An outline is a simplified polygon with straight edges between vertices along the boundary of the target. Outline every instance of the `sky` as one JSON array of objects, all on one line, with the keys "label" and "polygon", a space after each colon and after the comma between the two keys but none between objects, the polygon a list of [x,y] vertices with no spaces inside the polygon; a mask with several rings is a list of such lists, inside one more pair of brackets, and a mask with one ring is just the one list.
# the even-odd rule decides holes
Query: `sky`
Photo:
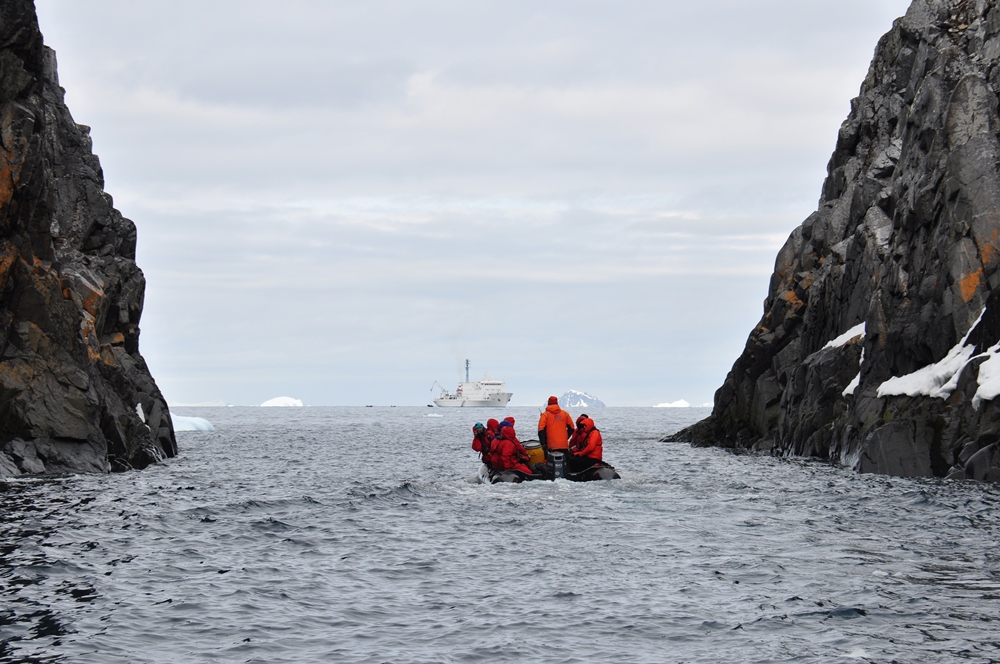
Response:
[{"label": "sky", "polygon": [[423,405],[436,395],[434,380],[454,389],[469,358],[474,379],[486,373],[506,381],[514,405],[535,405],[571,389],[589,392],[611,406],[646,406],[681,400],[697,405],[711,401],[760,316],[775,255],[790,232],[816,208],[828,159],[880,38],[909,4],[907,0],[630,0],[606,1],[260,0],[35,0],[45,41],[57,52],[60,80],[75,121],[88,125],[115,206],[138,227],[137,261],[148,279],[139,347],[167,400],[252,405],[283,395],[313,405]]}]

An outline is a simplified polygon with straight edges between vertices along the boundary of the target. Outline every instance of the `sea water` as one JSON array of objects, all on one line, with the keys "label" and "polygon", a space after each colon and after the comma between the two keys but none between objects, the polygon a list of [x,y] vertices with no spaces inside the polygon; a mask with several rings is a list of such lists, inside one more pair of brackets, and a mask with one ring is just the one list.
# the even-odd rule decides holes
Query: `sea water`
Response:
[{"label": "sea water", "polygon": [[985,662],[1000,659],[999,489],[984,484],[860,475],[831,465],[656,442],[658,438],[708,414],[704,409],[607,408],[590,412],[604,434],[605,458],[619,469],[623,480],[580,484],[563,481],[504,485],[478,485],[470,425],[491,416],[514,415],[522,438],[532,437],[539,409],[514,407],[501,411],[388,408],[188,409],[180,413],[209,419],[216,431],[181,433],[179,457],[138,473],[0,482],[0,661],[15,662],[721,662]]}]

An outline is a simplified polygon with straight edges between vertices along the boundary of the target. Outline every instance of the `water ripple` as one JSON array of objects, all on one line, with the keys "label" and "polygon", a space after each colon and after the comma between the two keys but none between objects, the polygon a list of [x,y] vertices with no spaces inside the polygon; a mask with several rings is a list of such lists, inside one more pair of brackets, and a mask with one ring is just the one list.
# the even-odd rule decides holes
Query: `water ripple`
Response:
[{"label": "water ripple", "polygon": [[[684,423],[662,409],[607,409],[600,415],[607,456],[626,478],[609,484],[533,483],[517,486],[475,484],[476,463],[465,436],[479,414],[424,418],[422,409],[213,410],[207,414],[217,431],[181,435],[182,456],[137,474],[0,482],[0,662],[350,661],[354,662],[531,661],[551,662],[994,661],[1000,659],[1000,553],[997,523],[998,489],[973,483],[858,476],[829,465],[656,443],[657,436]],[[427,441],[416,459],[405,456],[415,440]]]}]

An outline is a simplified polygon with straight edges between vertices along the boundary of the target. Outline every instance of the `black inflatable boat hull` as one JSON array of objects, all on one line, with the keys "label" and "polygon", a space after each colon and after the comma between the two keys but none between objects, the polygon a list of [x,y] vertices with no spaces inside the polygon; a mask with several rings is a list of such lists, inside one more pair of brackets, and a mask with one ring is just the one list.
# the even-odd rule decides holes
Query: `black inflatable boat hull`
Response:
[{"label": "black inflatable boat hull", "polygon": [[[546,480],[552,481],[556,478],[546,475],[530,475],[512,470],[497,471],[489,468],[483,463],[478,474],[480,482],[493,484],[500,483],[519,483],[527,481]],[[587,468],[574,472],[565,472],[565,479],[576,482],[601,481],[605,480],[622,479],[614,467],[602,461]]]}]

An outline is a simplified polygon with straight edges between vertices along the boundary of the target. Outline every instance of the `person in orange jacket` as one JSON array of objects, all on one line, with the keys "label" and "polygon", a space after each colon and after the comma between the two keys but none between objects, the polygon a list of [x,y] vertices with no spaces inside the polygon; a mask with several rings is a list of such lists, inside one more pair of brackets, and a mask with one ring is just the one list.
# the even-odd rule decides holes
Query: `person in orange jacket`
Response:
[{"label": "person in orange jacket", "polygon": [[549,396],[547,408],[541,414],[538,425],[538,432],[539,440],[547,450],[558,451],[566,451],[569,447],[569,438],[574,429],[572,416],[559,406],[557,397]]},{"label": "person in orange jacket", "polygon": [[603,441],[601,433],[596,427],[592,418],[584,417],[581,423],[582,427],[578,431],[582,430],[582,434],[575,446],[570,448],[579,460],[602,461],[603,449]]}]

